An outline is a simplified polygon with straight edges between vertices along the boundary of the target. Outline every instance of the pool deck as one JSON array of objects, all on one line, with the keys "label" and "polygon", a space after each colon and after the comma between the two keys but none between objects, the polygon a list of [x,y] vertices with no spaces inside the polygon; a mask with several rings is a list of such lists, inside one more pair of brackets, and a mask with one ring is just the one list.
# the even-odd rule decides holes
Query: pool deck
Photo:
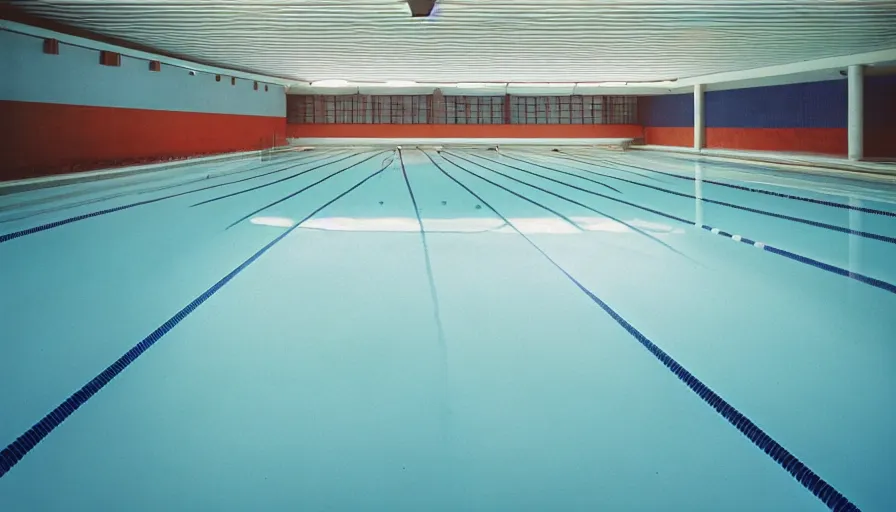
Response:
[{"label": "pool deck", "polygon": [[744,150],[704,149],[698,150],[694,148],[651,145],[630,146],[632,150],[677,153],[697,155],[722,161],[730,160],[745,161],[774,165],[777,169],[826,175],[832,175],[896,183],[896,161],[855,161],[842,157],[815,154]]}]

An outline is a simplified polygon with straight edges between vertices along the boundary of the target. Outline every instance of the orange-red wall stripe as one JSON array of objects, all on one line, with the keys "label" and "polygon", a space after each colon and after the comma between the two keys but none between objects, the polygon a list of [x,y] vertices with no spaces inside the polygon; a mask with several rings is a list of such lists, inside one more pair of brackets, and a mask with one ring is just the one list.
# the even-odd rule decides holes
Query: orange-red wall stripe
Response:
[{"label": "orange-red wall stripe", "polygon": [[275,136],[282,145],[286,127],[285,118],[256,116],[133,109],[6,101],[0,101],[0,117],[4,133],[0,137],[0,180],[6,180],[86,170],[145,161],[256,149],[270,147]]},{"label": "orange-red wall stripe", "polygon": [[706,148],[714,148],[816,153],[838,155],[845,155],[847,151],[847,128],[706,128]]},{"label": "orange-red wall stripe", "polygon": [[688,147],[693,147],[693,137],[694,131],[692,127],[648,127],[644,127],[645,137],[645,143],[653,145]]}]

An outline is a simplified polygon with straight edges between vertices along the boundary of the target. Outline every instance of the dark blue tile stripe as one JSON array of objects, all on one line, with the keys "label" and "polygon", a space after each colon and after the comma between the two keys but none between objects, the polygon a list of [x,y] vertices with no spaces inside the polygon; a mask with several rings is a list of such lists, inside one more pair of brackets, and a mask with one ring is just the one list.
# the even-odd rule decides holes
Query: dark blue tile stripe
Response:
[{"label": "dark blue tile stripe", "polygon": [[[808,264],[814,267],[856,280],[896,294],[896,285],[884,281],[860,274],[853,273],[845,269],[787,251],[773,248],[769,252],[783,256],[798,262]],[[627,201],[609,196],[593,191],[566,184],[568,186],[584,192],[645,211],[679,222],[693,226],[694,224],[686,219]],[[469,162],[518,182],[531,186],[533,185],[521,181],[472,161],[466,160]],[[714,228],[707,226],[698,226],[711,231]],[[563,197],[540,188],[539,189],[559,197]],[[528,173],[536,176],[543,177],[535,173]],[[729,239],[735,235],[728,235]],[[563,183],[556,180],[551,180],[559,183]],[[573,203],[572,199],[565,198]]]},{"label": "dark blue tile stripe", "polygon": [[[603,186],[615,192],[622,194],[622,192],[617,189],[597,180],[592,179],[573,173],[553,168],[546,168],[557,173],[566,175]],[[471,155],[489,162],[496,163],[511,168],[525,172],[528,172],[526,171],[500,161],[495,160],[472,154]],[[603,176],[609,178],[613,178],[613,177],[599,173],[592,173],[594,174]],[[502,155],[512,159],[514,158],[502,154]],[[531,165],[537,165],[536,163]]]},{"label": "dark blue tile stripe", "polygon": [[[621,172],[659,183],[663,182],[646,174],[608,166],[600,166],[592,162],[588,162],[581,160],[559,156],[556,153],[548,156],[535,154],[543,158],[552,158],[560,160],[566,160],[570,162],[576,162],[594,167],[602,167],[605,169],[611,169],[617,172]],[[548,167],[531,161],[532,160],[525,160],[508,155],[505,151],[500,154],[506,158],[552,171],[557,170],[552,167]],[[611,180],[628,181],[623,179],[618,176],[614,176],[600,172],[570,166],[570,168],[611,179]],[[527,156],[532,156],[524,153],[523,154]]]},{"label": "dark blue tile stripe", "polygon": [[485,200],[468,187],[456,179],[430,158],[439,170],[496,214],[548,260],[556,268],[620,325],[658,360],[706,403],[712,407],[733,426],[797,480],[802,485],[832,510],[839,512],[848,512],[859,511],[858,507],[807,466],[742,413],[717,394],[623,318],[605,302],[583,285],[557,263],[542,249]]},{"label": "dark blue tile stripe", "polygon": [[[896,245],[896,238],[884,235],[856,230],[803,218],[776,213],[764,210],[706,198],[700,198],[702,202],[718,205],[780,219],[804,224],[820,228],[876,240]],[[671,190],[619,177],[606,176],[607,177],[642,187],[678,196],[696,200],[696,196],[686,193]],[[550,170],[555,170],[535,163],[505,155],[504,157]],[[589,170],[580,169],[584,172],[594,172]]]},{"label": "dark blue tile stripe", "polygon": [[[687,258],[687,256],[663,241],[653,235],[618,218],[585,204],[543,188],[518,179],[496,170],[485,166],[479,163],[465,158],[455,153],[448,153],[452,156],[469,163],[511,180],[535,189],[581,207],[615,221],[627,227],[637,233],[648,238],[675,253]],[[467,169],[459,165],[440,152],[444,160],[461,169],[493,184],[519,197],[524,197]],[[528,171],[523,171],[536,176],[565,185],[572,188],[604,197],[610,197],[556,180],[544,177]],[[622,200],[617,201],[627,204],[629,203]]]},{"label": "dark blue tile stripe", "polygon": [[865,275],[857,273],[804,256],[785,250],[720,230],[707,225],[700,225],[701,228],[711,232],[761,249],[790,259],[805,264],[842,276],[847,277],[892,293],[896,293],[896,285]]},{"label": "dark blue tile stripe", "polygon": [[799,262],[839,275],[888,291],[892,293],[896,293],[896,285],[865,275],[854,272],[788,251],[767,245],[763,247],[765,251],[780,255]]},{"label": "dark blue tile stripe", "polygon": [[[443,155],[441,155],[445,161],[462,170],[486,182],[511,194],[516,197],[547,211],[560,218],[572,226],[577,230],[582,231],[582,228],[573,220],[561,213],[547,206],[524,195],[507,188],[502,185],[491,180],[475,172],[465,168],[447,158]],[[438,165],[425,150],[423,152],[438,168]]]},{"label": "dark blue tile stripe", "polygon": [[418,221],[418,224],[420,228],[420,233],[424,235],[424,246],[425,244],[425,231],[417,202],[411,186],[403,160],[402,150],[399,148],[397,151],[400,166],[405,183],[415,212],[415,216]]},{"label": "dark blue tile stripe", "polygon": [[[47,208],[23,212],[20,216],[2,221],[6,222],[39,216],[128,196],[142,195],[206,182],[210,180],[222,179],[253,172],[278,163],[292,162],[302,162],[321,155],[317,153],[301,152],[299,157],[286,158],[245,169],[227,172],[213,173],[205,171],[193,173],[197,176],[187,181],[163,185],[152,185],[162,178],[150,174],[143,182],[133,184],[124,184],[124,186],[139,185],[143,187],[135,190],[126,190],[115,193],[122,185],[118,184],[118,178],[108,177],[104,180],[97,179],[78,182],[75,184],[82,184],[109,182],[107,186],[101,189],[82,191],[77,190],[24,203],[24,207],[47,204]],[[75,202],[60,203],[69,199],[107,191],[112,193],[104,196],[94,197]],[[189,165],[185,164],[176,165],[177,169],[195,166],[202,168],[213,164],[194,163]],[[227,183],[235,183],[257,178],[269,174],[265,173],[233,181]],[[242,164],[252,157],[244,157],[237,160],[227,160],[221,162]],[[138,174],[125,174],[122,178],[133,177]]]},{"label": "dark blue tile stripe", "polygon": [[[709,179],[701,179],[701,182],[734,189],[800,201],[827,206],[840,209],[844,209],[883,216],[896,217],[896,212],[892,212],[871,208],[855,206],[847,204],[783,193],[764,189],[760,189],[717,181]],[[657,170],[617,161],[613,160],[612,163],[659,174],[683,180],[696,181],[694,177],[686,176]],[[596,163],[592,163],[592,165],[605,165]]]},{"label": "dark blue tile stripe", "polygon": [[[662,182],[662,181],[652,176],[624,169],[608,165],[603,162],[597,162],[590,160],[585,160],[571,157],[564,153],[562,153],[555,148],[549,158],[552,158],[581,163],[592,166],[599,166],[619,172],[628,173],[643,178],[658,182]],[[587,171],[591,173],[595,171]],[[537,153],[536,156],[540,156]],[[609,177],[609,175],[603,175]]]},{"label": "dark blue tile stripe", "polygon": [[[344,167],[307,186],[300,189],[282,198],[270,203],[247,214],[230,224],[227,228],[228,229],[243,221],[264,210],[283,202],[300,194],[307,190],[344,172],[368,161],[383,153],[382,151],[364,159]],[[303,174],[313,169],[296,174]]]},{"label": "dark blue tile stripe", "polygon": [[424,257],[425,268],[433,307],[434,320],[436,324],[437,334],[440,349],[444,361],[446,346],[443,323],[441,319],[440,306],[429,250],[426,233],[416,198],[407,172],[403,160],[402,150],[399,148],[397,152],[401,170],[414,210],[416,219],[418,220],[419,229]]},{"label": "dark blue tile stripe", "polygon": [[0,452],[0,479],[36,446],[43,439],[146,351],[225,285],[283,239],[322,210],[348,194],[385,170],[383,167],[316,209],[302,220],[286,230],[213,285],[133,347],[111,365],[72,395]]},{"label": "dark blue tile stripe", "polygon": [[83,220],[121,211],[136,207],[190,194],[242,182],[275,173],[284,171],[302,164],[305,160],[259,175],[240,179],[169,195],[149,200],[140,201],[117,207],[100,210],[89,213],[76,216],[18,231],[0,235],[0,243],[2,243],[25,236],[45,231]]},{"label": "dark blue tile stripe", "polygon": [[274,181],[242,190],[220,196],[193,204],[191,207],[199,206],[218,201],[250,192],[278,184],[292,179],[318,169],[361,155],[366,152],[357,152],[347,156],[320,164],[297,173],[281,178]]},{"label": "dark blue tile stripe", "polygon": [[[633,203],[622,199],[616,198],[597,192],[566,183],[562,181],[549,178],[530,171],[521,170],[515,167],[511,167],[531,175],[545,179],[583,192],[623,204],[624,204],[674,220],[689,224],[693,223],[683,218]],[[573,200],[547,190],[517,179],[473,161],[465,159],[462,157],[453,153],[448,153],[454,156],[465,161],[518,182],[538,189],[550,194],[564,199],[568,201],[574,202]],[[588,206],[577,202],[574,203],[586,207]],[[446,157],[445,160],[451,162]]]}]

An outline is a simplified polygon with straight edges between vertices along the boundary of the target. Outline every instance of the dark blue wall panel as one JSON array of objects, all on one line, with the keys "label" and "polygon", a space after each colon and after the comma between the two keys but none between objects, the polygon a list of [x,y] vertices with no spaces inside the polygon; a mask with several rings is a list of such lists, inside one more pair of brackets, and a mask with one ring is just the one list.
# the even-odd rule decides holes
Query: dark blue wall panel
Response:
[{"label": "dark blue wall panel", "polygon": [[888,76],[870,76],[865,78],[864,102],[865,129],[871,129],[884,128],[892,131],[896,123],[896,75]]},{"label": "dark blue wall panel", "polygon": [[640,97],[639,106],[640,119],[643,126],[658,127],[692,127],[694,117],[693,94],[676,94],[674,95],[649,96]]},{"label": "dark blue wall panel", "polygon": [[845,128],[847,123],[847,80],[830,81],[707,92],[706,97],[706,127],[755,128]]},{"label": "dark blue wall panel", "polygon": [[864,99],[864,140],[865,157],[874,157],[896,158],[896,74],[887,76],[869,76],[865,78]]}]

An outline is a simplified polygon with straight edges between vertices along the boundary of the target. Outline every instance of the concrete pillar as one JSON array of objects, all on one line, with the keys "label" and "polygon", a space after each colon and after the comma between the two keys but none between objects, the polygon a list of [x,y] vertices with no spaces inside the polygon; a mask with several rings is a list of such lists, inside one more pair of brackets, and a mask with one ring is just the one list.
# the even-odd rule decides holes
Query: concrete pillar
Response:
[{"label": "concrete pillar", "polygon": [[702,149],[705,145],[705,123],[704,100],[704,84],[698,84],[694,86],[694,148],[698,150]]},{"label": "concrete pillar", "polygon": [[864,68],[860,65],[853,65],[848,68],[848,158],[851,160],[859,160],[863,158],[863,81]]}]

